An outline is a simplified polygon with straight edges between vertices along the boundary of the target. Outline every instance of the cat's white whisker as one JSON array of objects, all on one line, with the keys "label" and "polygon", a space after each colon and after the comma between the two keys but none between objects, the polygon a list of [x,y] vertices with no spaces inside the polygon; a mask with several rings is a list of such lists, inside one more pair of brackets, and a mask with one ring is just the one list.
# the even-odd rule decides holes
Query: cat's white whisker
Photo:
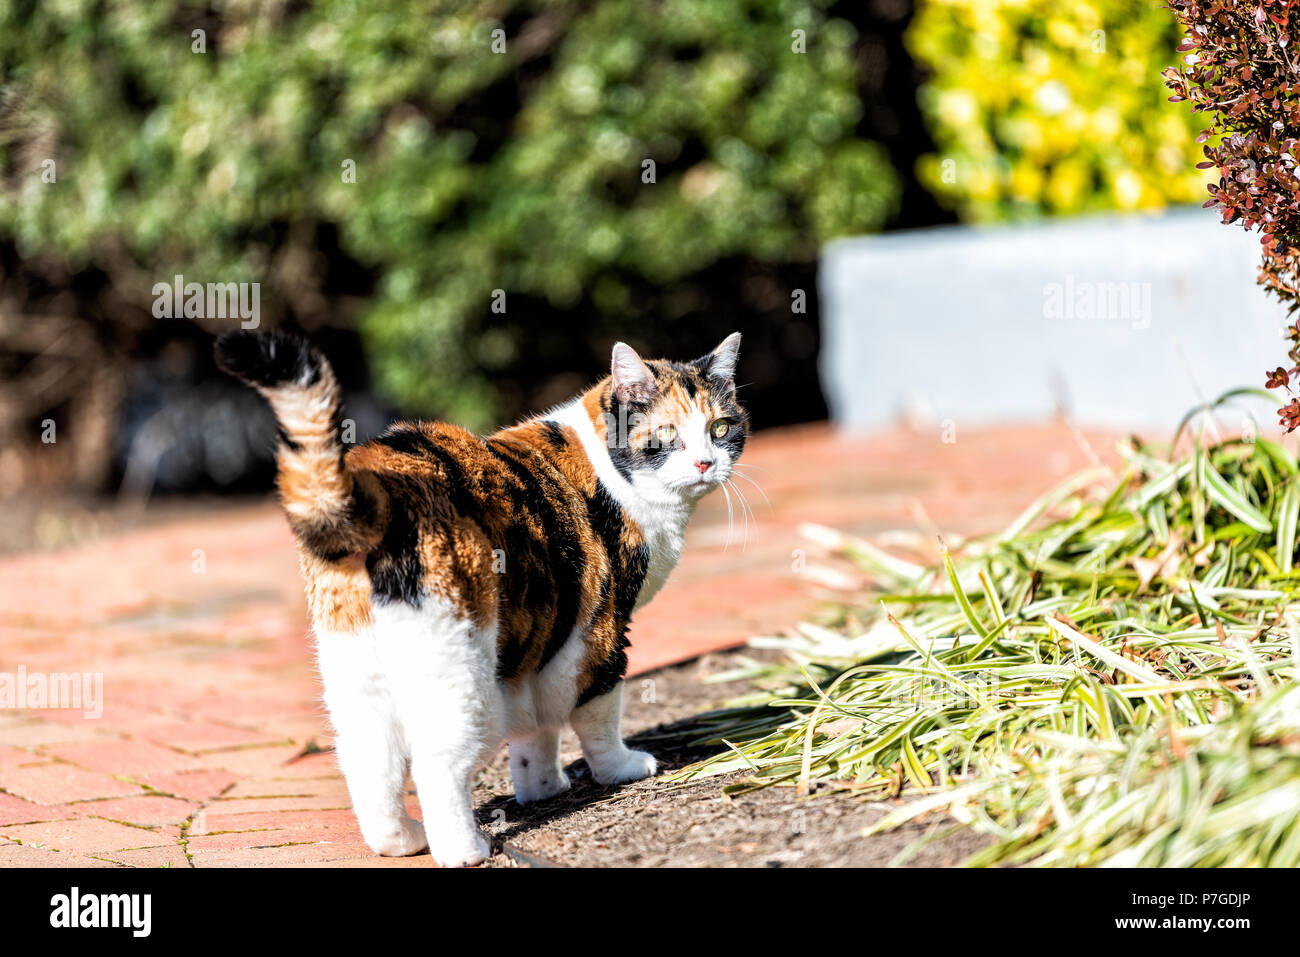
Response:
[{"label": "cat's white whisker", "polygon": [[753,518],[756,531],[756,536],[758,526],[757,519],[750,504],[742,491],[733,483],[729,480],[726,482],[737,495],[742,507],[742,514],[745,523],[744,528],[744,543],[742,548],[747,548],[749,519]]},{"label": "cat's white whisker", "polygon": [[758,483],[753,478],[739,470],[740,466],[738,464],[733,467],[733,477],[743,479],[755,488],[763,498],[766,505],[771,509],[771,504],[765,492]]},{"label": "cat's white whisker", "polygon": [[729,549],[734,527],[734,513],[731,498],[725,483],[719,486],[723,492],[727,504],[728,514],[728,526],[726,539],[724,545],[724,552]]},{"label": "cat's white whisker", "polygon": [[[736,490],[736,494],[741,496],[741,501],[745,503],[745,507],[749,512],[749,518],[754,520],[754,540],[758,541],[758,515],[754,515],[754,506],[749,504],[749,496],[740,490],[740,486],[733,484],[732,488]],[[761,488],[758,492],[762,492]]]},{"label": "cat's white whisker", "polygon": [[721,487],[726,491],[736,492],[737,502],[739,506],[742,521],[742,551],[747,546],[748,530],[748,518],[743,501],[740,496],[737,488],[727,479],[722,482]]}]

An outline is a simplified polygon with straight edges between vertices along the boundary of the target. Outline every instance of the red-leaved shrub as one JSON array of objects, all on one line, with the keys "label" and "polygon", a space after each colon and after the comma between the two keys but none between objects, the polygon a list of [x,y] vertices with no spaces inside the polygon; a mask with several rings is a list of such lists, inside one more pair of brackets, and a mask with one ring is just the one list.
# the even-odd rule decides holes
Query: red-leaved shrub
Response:
[{"label": "red-leaved shrub", "polygon": [[[1219,209],[1225,224],[1240,220],[1246,229],[1259,228],[1264,255],[1258,282],[1287,304],[1292,316],[1300,309],[1300,179],[1296,178],[1300,126],[1300,0],[1168,0],[1187,35],[1178,48],[1183,64],[1163,71],[1174,101],[1191,101],[1193,110],[1210,114],[1210,125],[1200,136],[1207,159],[1200,168],[1218,167],[1220,178],[1205,206]],[[1280,367],[1268,374],[1267,387],[1291,389],[1291,381],[1300,375],[1300,323],[1290,326],[1289,368]],[[1288,432],[1300,426],[1300,400],[1294,398],[1278,412]]]}]

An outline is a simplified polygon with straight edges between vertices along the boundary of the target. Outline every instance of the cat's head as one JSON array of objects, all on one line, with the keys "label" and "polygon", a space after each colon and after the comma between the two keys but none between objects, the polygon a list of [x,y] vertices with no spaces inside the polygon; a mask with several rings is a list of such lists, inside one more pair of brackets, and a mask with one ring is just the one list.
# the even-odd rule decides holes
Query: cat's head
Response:
[{"label": "cat's head", "polygon": [[606,445],[615,468],[636,487],[654,489],[692,502],[727,481],[744,447],[749,429],[748,415],[737,401],[734,375],[742,336],[734,332],[710,353],[692,361],[643,360],[632,347],[620,342],[613,347],[611,372],[600,408]]}]

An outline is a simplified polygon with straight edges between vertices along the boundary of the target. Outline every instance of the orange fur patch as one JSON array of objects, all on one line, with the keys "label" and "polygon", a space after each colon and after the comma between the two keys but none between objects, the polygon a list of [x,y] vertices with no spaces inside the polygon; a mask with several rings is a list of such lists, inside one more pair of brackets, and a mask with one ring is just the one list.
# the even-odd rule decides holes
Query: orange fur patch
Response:
[{"label": "orange fur patch", "polygon": [[363,556],[355,553],[338,562],[328,562],[299,547],[299,563],[305,582],[308,607],[313,622],[317,627],[340,633],[351,632],[371,624],[371,585]]}]

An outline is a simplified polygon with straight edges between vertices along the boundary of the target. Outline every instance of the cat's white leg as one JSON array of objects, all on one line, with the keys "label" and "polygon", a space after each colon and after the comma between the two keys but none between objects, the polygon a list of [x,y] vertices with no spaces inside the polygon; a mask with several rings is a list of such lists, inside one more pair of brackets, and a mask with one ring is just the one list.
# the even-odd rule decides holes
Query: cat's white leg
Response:
[{"label": "cat's white leg", "polygon": [[426,845],[424,828],[406,813],[404,800],[407,759],[405,743],[390,690],[378,666],[370,633],[317,634],[318,660],[324,686],[324,696],[336,734],[335,743],[336,758],[345,778],[364,841],[377,853],[384,856],[404,856],[420,852]]},{"label": "cat's white leg", "polygon": [[570,781],[559,761],[560,728],[539,728],[532,735],[510,741],[510,766],[516,799],[520,804],[547,799],[569,789]]},{"label": "cat's white leg", "polygon": [[473,811],[471,779],[477,763],[460,761],[457,756],[438,749],[426,748],[418,750],[412,761],[412,774],[419,795],[430,853],[441,867],[471,866],[487,859],[491,853],[491,843],[479,828]]},{"label": "cat's white leg", "polygon": [[579,736],[585,757],[595,779],[599,784],[610,785],[637,780],[654,775],[657,770],[657,762],[651,754],[627,748],[621,736],[621,722],[623,682],[619,681],[615,688],[577,708],[570,717],[570,723]]},{"label": "cat's white leg", "polygon": [[501,745],[503,700],[495,678],[496,632],[466,621],[454,607],[427,599],[421,612],[398,605],[382,610],[383,637],[378,646],[398,703],[411,758],[411,775],[417,789],[430,853],[441,866],[469,866],[489,857],[492,846],[477,824],[472,805],[472,777],[479,765]]}]

